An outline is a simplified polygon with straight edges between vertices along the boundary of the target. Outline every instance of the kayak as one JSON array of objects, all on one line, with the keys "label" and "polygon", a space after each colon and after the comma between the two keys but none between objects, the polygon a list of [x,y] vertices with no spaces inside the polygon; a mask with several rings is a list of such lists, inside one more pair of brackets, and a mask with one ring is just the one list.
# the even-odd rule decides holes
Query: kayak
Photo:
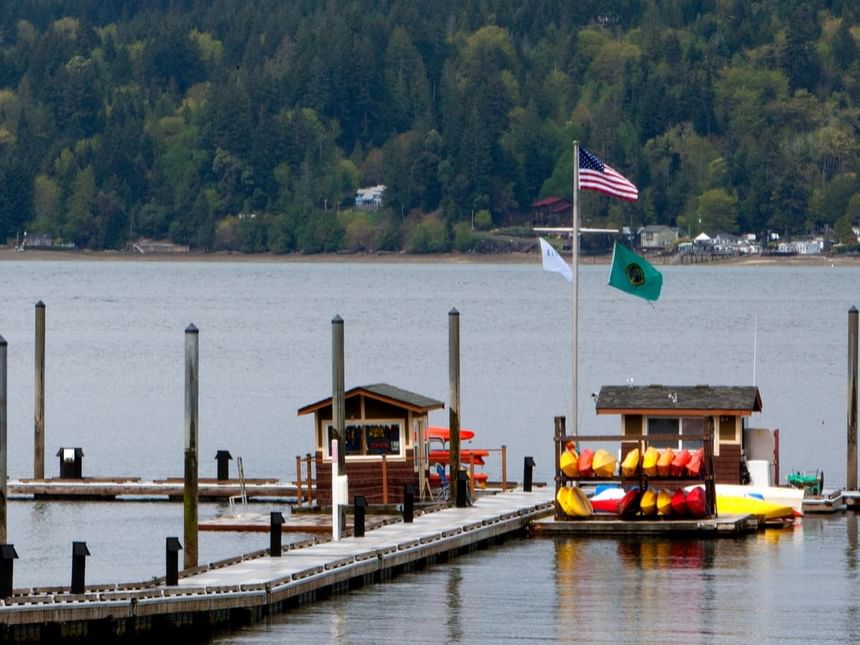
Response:
[{"label": "kayak", "polygon": [[593,476],[592,463],[594,453],[591,449],[583,448],[580,454],[577,468],[580,477]]},{"label": "kayak", "polygon": [[698,476],[701,472],[704,461],[704,448],[700,448],[692,453],[690,460],[687,464],[686,467],[688,475],[693,477]]},{"label": "kayak", "polygon": [[640,506],[643,516],[650,517],[656,515],[657,511],[657,492],[652,489],[648,489],[643,492],[640,501]]},{"label": "kayak", "polygon": [[638,488],[634,487],[625,493],[625,494],[618,503],[618,513],[625,518],[630,518],[636,515],[640,509],[640,500],[641,494]]},{"label": "kayak", "polygon": [[590,501],[581,488],[575,487],[561,487],[558,492],[556,498],[565,514],[574,517],[588,517],[592,515],[593,511],[592,506]]},{"label": "kayak", "polygon": [[568,448],[563,451],[560,457],[560,467],[563,473],[568,477],[575,477],[578,473],[577,466],[579,457],[575,450],[571,450]]},{"label": "kayak", "polygon": [[671,514],[671,495],[668,491],[660,489],[657,495],[657,513],[662,516],[667,516]]},{"label": "kayak", "polygon": [[[484,457],[489,456],[489,451],[485,449],[465,449],[460,451],[460,463],[466,465],[470,464],[481,465],[485,465]],[[446,466],[450,461],[450,451],[441,449],[430,450],[429,457],[430,463],[440,463]]]},{"label": "kayak", "polygon": [[675,454],[671,448],[665,448],[661,453],[657,461],[657,475],[663,477],[669,476],[672,462],[674,460]]},{"label": "kayak", "polygon": [[805,490],[781,486],[764,486],[746,485],[716,484],[716,494],[735,497],[756,496],[768,502],[783,506],[792,506],[796,516],[803,516],[802,507],[805,494]]},{"label": "kayak", "polygon": [[[426,430],[426,439],[436,439],[446,442],[450,441],[450,430],[448,427],[434,426],[428,426]],[[475,437],[475,432],[471,430],[460,428],[460,439],[467,441]]]},{"label": "kayak", "polygon": [[595,453],[592,462],[592,466],[595,476],[600,477],[610,477],[614,476],[617,458],[607,450],[600,448]]},{"label": "kayak", "polygon": [[625,492],[620,486],[610,486],[598,492],[591,497],[591,501],[592,507],[595,512],[618,513],[618,503],[625,496]]},{"label": "kayak", "polygon": [[632,477],[636,476],[640,462],[640,452],[639,448],[634,448],[627,453],[622,462],[621,467],[621,472],[623,477]]},{"label": "kayak", "polygon": [[732,496],[717,494],[716,504],[717,513],[721,515],[752,515],[763,516],[766,520],[785,519],[793,518],[795,514],[792,507],[762,500],[756,497],[744,496]]},{"label": "kayak", "polygon": [[678,488],[672,495],[670,505],[671,503],[672,515],[680,517],[687,514],[686,492],[682,489]]},{"label": "kayak", "polygon": [[[474,481],[479,484],[486,484],[488,481],[488,473],[484,472],[474,472]],[[441,483],[441,479],[438,473],[431,471],[429,474],[428,479],[432,487],[433,486],[439,486]],[[469,473],[467,471],[467,477],[469,477]]]},{"label": "kayak", "polygon": [[697,486],[688,491],[686,495],[686,504],[689,514],[696,518],[700,518],[705,517],[706,513],[705,494],[705,490],[702,486]]},{"label": "kayak", "polygon": [[643,456],[642,467],[645,474],[652,477],[656,475],[657,473],[656,467],[659,456],[659,451],[655,448],[649,446],[645,451]]},{"label": "kayak", "polygon": [[685,474],[686,466],[691,460],[691,454],[688,449],[683,449],[675,455],[670,467],[670,474],[674,477],[679,477]]}]

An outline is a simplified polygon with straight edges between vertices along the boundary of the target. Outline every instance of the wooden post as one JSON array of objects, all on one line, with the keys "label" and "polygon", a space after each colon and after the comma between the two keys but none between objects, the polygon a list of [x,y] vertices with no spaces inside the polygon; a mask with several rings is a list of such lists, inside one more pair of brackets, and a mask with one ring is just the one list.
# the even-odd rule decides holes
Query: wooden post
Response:
[{"label": "wooden post", "polygon": [[199,375],[198,369],[199,349],[199,330],[191,323],[185,330],[185,420],[184,424],[185,436],[184,471],[184,569],[196,567],[198,563],[198,457],[197,453],[198,439],[198,397]]},{"label": "wooden post", "polygon": [[307,499],[309,503],[313,501],[313,491],[312,486],[316,483],[312,473],[312,468],[313,464],[312,457],[310,453],[306,453],[306,472],[307,494]]},{"label": "wooden post", "polygon": [[36,305],[35,318],[35,375],[34,394],[35,398],[34,405],[34,479],[40,480],[44,479],[45,467],[45,337],[46,333],[45,314],[45,304],[40,300]]},{"label": "wooden post", "polygon": [[7,449],[7,341],[0,335],[0,544],[7,544],[7,468],[8,464]]},{"label": "wooden post", "polygon": [[297,504],[301,504],[303,500],[302,489],[302,466],[301,457],[297,455],[296,458],[297,487]]},{"label": "wooden post", "polygon": [[470,460],[469,471],[469,483],[470,497],[474,500],[474,462]]},{"label": "wooden post", "polygon": [[505,492],[507,488],[506,460],[506,445],[501,445],[501,470],[502,480],[501,487],[503,492]]},{"label": "wooden post", "polygon": [[562,480],[560,462],[560,456],[561,452],[564,448],[563,441],[565,434],[565,416],[556,416],[554,419],[554,447],[555,487],[556,501],[554,501],[555,513],[554,515],[556,520],[561,520],[563,516],[561,507],[557,500],[557,496],[560,488],[563,484]]},{"label": "wooden post", "polygon": [[345,457],[346,452],[344,438],[345,431],[344,366],[344,320],[337,314],[332,321],[332,408],[334,435],[344,448],[338,452],[338,466],[341,474],[346,474]]},{"label": "wooden post", "polygon": [[449,313],[449,437],[450,473],[449,482],[451,499],[457,500],[458,474],[460,467],[460,401],[459,312],[453,307]]},{"label": "wooden post", "polygon": [[388,487],[387,464],[387,457],[383,452],[381,465],[382,471],[382,500],[383,504],[388,504],[389,501],[388,496]]},{"label": "wooden post", "polygon": [[848,365],[847,454],[847,490],[856,491],[858,487],[857,460],[858,456],[857,439],[858,391],[858,311],[853,305],[849,311]]}]

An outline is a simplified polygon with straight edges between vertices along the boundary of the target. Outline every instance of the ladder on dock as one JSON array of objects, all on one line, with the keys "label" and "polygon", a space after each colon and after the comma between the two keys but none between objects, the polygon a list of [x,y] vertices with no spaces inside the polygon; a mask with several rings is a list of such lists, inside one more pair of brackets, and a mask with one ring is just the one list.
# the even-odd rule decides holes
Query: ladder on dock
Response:
[{"label": "ladder on dock", "polygon": [[241,501],[241,514],[247,514],[247,494],[242,457],[237,458],[238,471],[240,486],[240,494],[236,496],[230,496],[229,499],[230,514],[236,517],[235,505],[237,501]]}]

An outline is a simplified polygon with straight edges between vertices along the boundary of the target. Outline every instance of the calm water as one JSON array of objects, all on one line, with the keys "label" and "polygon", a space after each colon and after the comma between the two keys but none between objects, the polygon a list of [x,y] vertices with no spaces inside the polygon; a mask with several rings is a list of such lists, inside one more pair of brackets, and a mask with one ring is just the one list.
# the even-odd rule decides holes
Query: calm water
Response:
[{"label": "calm water", "polygon": [[[41,299],[47,306],[46,475],[58,474],[56,452],[61,446],[84,447],[84,475],[182,476],[184,328],[192,322],[200,329],[200,416],[201,476],[215,475],[215,452],[221,448],[243,458],[246,475],[293,479],[295,456],[311,450],[311,419],[295,415],[297,408],[331,394],[331,320],[337,313],[345,319],[347,387],[386,382],[446,401],[448,310],[460,310],[462,425],[477,430],[480,447],[508,446],[509,472],[521,478],[523,456],[536,458],[536,479],[552,481],[552,419],[570,408],[570,289],[558,275],[544,273],[537,262],[519,265],[290,263],[0,262],[3,300],[0,331],[9,343],[9,473],[12,478],[32,476],[34,304]],[[667,640],[667,622],[678,640],[706,641],[739,638],[819,640],[819,628],[830,630],[828,640],[856,640],[846,598],[855,581],[856,522],[853,516],[806,521],[800,529],[743,540],[692,545],[628,545],[614,541],[521,541],[300,611],[240,636],[256,642],[358,640],[360,624],[389,626],[392,640],[420,623],[417,640],[487,642],[495,640]],[[847,310],[860,302],[860,269],[835,267],[664,267],[664,294],[655,306],[607,287],[608,266],[584,266],[581,279],[579,405],[582,433],[618,432],[618,418],[594,416],[590,394],[605,384],[750,384],[759,385],[765,409],[751,423],[780,429],[783,475],[793,469],[823,469],[831,486],[845,483]],[[71,540],[86,540],[92,555],[87,562],[87,582],[145,579],[163,573],[164,537],[182,534],[182,507],[168,504],[88,504],[12,502],[8,533],[21,558],[15,563],[15,585],[69,584]],[[267,536],[201,535],[201,561],[266,547]],[[431,423],[447,424],[447,410],[431,414]],[[222,512],[218,506],[206,506],[202,518]],[[500,476],[499,461],[490,461],[490,475]]]}]

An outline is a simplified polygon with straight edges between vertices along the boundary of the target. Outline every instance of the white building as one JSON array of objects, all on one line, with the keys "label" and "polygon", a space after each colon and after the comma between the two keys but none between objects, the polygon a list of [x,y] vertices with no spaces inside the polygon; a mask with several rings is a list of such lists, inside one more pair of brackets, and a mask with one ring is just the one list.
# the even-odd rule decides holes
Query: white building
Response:
[{"label": "white building", "polygon": [[382,208],[383,204],[383,196],[386,186],[384,185],[378,185],[370,187],[361,188],[356,191],[355,200],[355,206],[360,209],[375,210]]}]

